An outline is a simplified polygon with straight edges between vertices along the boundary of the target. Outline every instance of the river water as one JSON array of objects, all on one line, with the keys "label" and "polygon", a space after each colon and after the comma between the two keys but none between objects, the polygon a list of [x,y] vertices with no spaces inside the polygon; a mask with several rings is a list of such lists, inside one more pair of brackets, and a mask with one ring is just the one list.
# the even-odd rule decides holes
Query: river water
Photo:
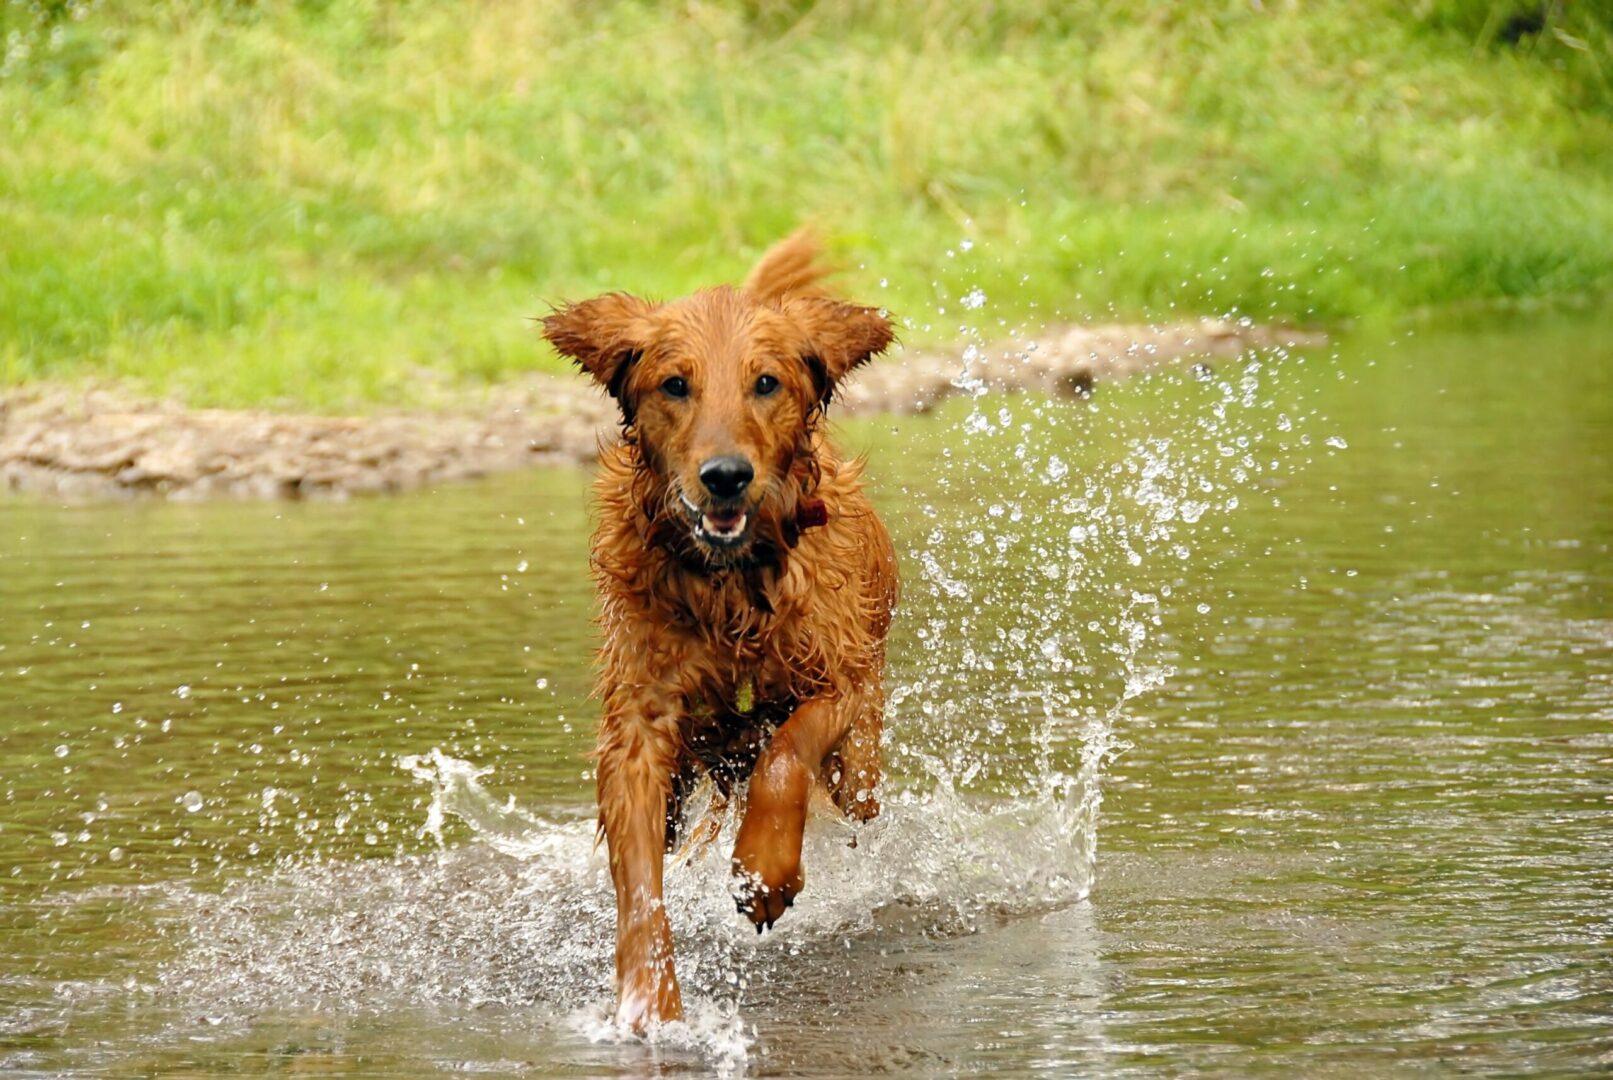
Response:
[{"label": "river water", "polygon": [[18,1075],[315,1072],[374,1075],[1017,1075],[1597,1073],[1613,1064],[1613,331],[1583,315],[1433,326],[1100,389],[1090,402],[982,395],[927,416],[848,424],[843,441],[870,454],[874,494],[902,552],[905,596],[891,647],[890,782],[882,817],[859,834],[834,819],[812,822],[805,894],[775,931],[758,939],[726,898],[721,848],[678,862],[668,879],[690,1020],[643,1044],[609,1029],[611,893],[592,841],[586,475],[544,470],[404,497],[328,505],[0,505],[0,1069]]}]

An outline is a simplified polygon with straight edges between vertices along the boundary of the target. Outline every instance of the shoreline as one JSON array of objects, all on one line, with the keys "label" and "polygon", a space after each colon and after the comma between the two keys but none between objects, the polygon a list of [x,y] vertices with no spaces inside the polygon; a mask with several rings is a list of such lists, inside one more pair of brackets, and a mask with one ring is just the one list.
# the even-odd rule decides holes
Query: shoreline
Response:
[{"label": "shoreline", "polygon": [[[459,401],[436,409],[332,416],[253,410],[190,409],[175,401],[144,398],[104,386],[37,383],[0,390],[0,492],[82,502],[115,499],[332,499],[400,492],[533,466],[591,464],[602,442],[615,439],[616,411],[612,401],[582,378],[537,373],[464,393]],[[968,357],[969,376],[992,390],[1082,397],[1104,382],[1185,363],[1223,361],[1253,350],[1317,346],[1327,339],[1317,332],[1208,319],[1178,326],[1061,326],[1028,338],[971,350],[898,350],[853,377],[831,409],[831,417],[924,413],[960,389],[955,382]]]}]

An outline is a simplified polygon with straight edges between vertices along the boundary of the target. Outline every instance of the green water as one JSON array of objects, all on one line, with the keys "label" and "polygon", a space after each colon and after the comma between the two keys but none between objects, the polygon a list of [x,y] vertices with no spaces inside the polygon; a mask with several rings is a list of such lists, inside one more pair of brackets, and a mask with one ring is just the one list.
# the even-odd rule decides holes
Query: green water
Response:
[{"label": "green water", "polygon": [[[890,819],[850,852],[825,823],[798,916],[761,942],[744,941],[710,866],[674,879],[687,994],[709,1011],[686,1036],[648,1047],[598,1030],[608,995],[609,891],[588,847],[591,611],[584,473],[535,472],[405,497],[337,505],[0,506],[0,1070],[17,1074],[449,1073],[616,1076],[736,1069],[764,1075],[1593,1074],[1613,1067],[1613,342],[1603,319],[1563,318],[1423,330],[1267,364],[1243,386],[1239,369],[1104,388],[1092,403],[987,398],[933,415],[849,426],[845,441],[869,451],[875,495],[902,552],[907,596],[893,640]],[[1046,796],[1079,769],[1084,737],[1116,740],[1104,776],[1095,878]],[[434,750],[482,769],[486,800],[449,798],[442,847],[425,827],[435,789],[398,760]],[[1166,501],[1151,503],[1148,463],[1164,464]],[[1103,504],[1105,529],[1071,533]],[[1204,514],[1180,512],[1202,479]]]}]

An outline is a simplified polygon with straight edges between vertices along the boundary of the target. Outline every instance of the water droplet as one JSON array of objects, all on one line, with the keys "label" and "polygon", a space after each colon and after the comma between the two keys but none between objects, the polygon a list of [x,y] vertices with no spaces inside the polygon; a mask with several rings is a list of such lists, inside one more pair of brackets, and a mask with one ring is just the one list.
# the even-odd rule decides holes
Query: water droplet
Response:
[{"label": "water droplet", "polygon": [[69,746],[65,744],[56,745],[54,752],[56,757],[60,758],[64,758],[69,755],[70,750]]},{"label": "water droplet", "polygon": [[187,699],[191,696],[192,690],[188,684],[182,684],[174,690],[175,695],[182,699]]},{"label": "water droplet", "polygon": [[1339,436],[1332,436],[1326,439],[1326,445],[1336,449],[1347,449],[1348,445],[1345,439]]},{"label": "water droplet", "polygon": [[204,800],[202,796],[199,792],[193,790],[185,793],[179,801],[183,807],[187,812],[194,813],[200,811],[204,805]]},{"label": "water droplet", "polygon": [[109,860],[113,862],[121,862],[125,856],[124,848],[115,846],[109,850],[108,855]]}]

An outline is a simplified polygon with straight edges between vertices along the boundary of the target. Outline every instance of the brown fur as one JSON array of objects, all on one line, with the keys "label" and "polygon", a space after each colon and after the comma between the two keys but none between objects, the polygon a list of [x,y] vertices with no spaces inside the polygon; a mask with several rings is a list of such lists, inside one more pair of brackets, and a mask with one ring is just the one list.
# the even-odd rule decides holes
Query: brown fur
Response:
[{"label": "brown fur", "polygon": [[[844,813],[865,820],[877,813],[884,643],[896,597],[896,566],[890,539],[861,488],[861,463],[842,460],[819,428],[839,379],[892,342],[892,324],[883,312],[834,300],[821,290],[816,242],[803,230],[768,251],[741,288],[719,287],[664,305],[616,293],[562,308],[544,320],[544,336],[615,396],[623,412],[624,443],[604,451],[595,489],[600,515],[592,550],[604,635],[597,689],[603,712],[596,753],[600,819],[617,896],[617,1019],[634,1027],[682,1016],[669,923],[661,903],[663,854],[675,838],[685,796],[699,776],[710,776],[724,797],[747,778],[749,790],[733,857],[739,907],[760,929],[771,926],[802,888],[801,841],[809,795],[822,782]],[[712,546],[693,525],[706,503],[700,465],[720,455],[743,455],[755,468],[742,502],[749,531],[739,547]],[[682,398],[665,389],[674,376],[686,381]],[[778,389],[763,395],[761,375],[778,379]]]}]

